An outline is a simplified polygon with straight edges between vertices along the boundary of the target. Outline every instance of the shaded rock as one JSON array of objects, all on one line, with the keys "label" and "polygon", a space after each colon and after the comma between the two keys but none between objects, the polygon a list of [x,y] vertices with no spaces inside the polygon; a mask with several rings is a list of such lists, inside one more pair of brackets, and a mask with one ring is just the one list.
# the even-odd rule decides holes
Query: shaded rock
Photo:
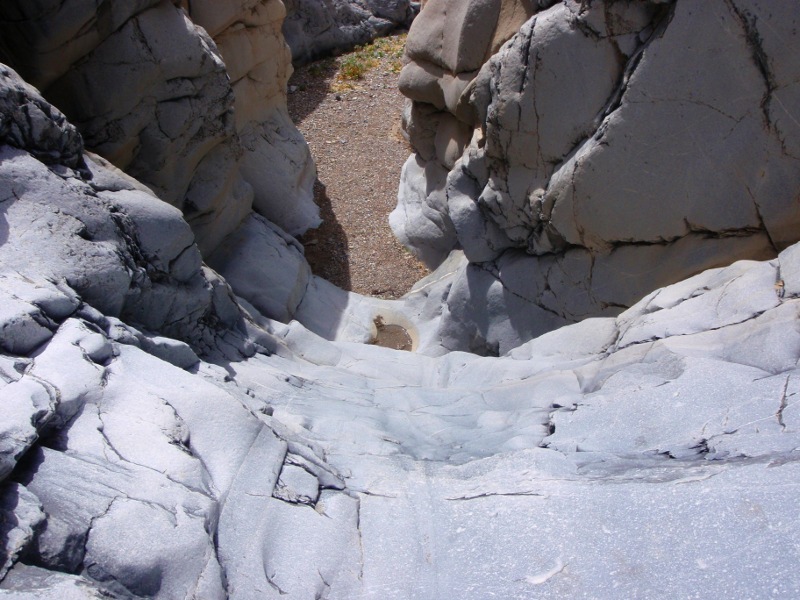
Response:
[{"label": "shaded rock", "polygon": [[[122,316],[147,329],[162,332],[203,347],[209,342],[213,345],[214,329],[199,320],[214,313],[212,287],[200,269],[200,260],[189,229],[179,212],[149,195],[136,191],[95,193],[89,185],[76,178],[63,179],[25,153],[5,147],[0,172],[0,185],[9,199],[4,204],[4,217],[9,237],[0,249],[0,255],[6,264],[25,264],[17,273],[51,281],[65,281],[83,300],[110,316]],[[153,211],[142,209],[149,204]]]},{"label": "shaded rock", "polygon": [[287,322],[293,317],[306,291],[312,273],[303,255],[303,249],[299,242],[258,215],[252,215],[226,241],[223,247],[209,257],[209,264],[221,273],[235,289],[238,295],[247,300],[266,317]]},{"label": "shaded rock", "polygon": [[13,483],[4,483],[0,488],[0,537],[3,541],[2,555],[3,561],[0,565],[0,582],[4,579],[9,569],[31,543],[39,526],[45,521],[45,515],[37,498],[23,486]]},{"label": "shaded rock", "polygon": [[75,168],[83,165],[83,147],[82,140],[75,127],[68,123],[65,116],[41,98],[36,90],[26,84],[15,72],[3,65],[0,69],[0,113],[2,117],[0,124],[0,142],[26,150],[44,162],[50,164],[62,164]]},{"label": "shaded rock", "polygon": [[22,301],[3,289],[0,293],[2,300],[2,308],[0,308],[0,326],[2,333],[2,339],[0,343],[4,350],[16,354],[26,354],[51,337],[52,333],[48,326],[47,319],[35,305]]},{"label": "shaded rock", "polygon": [[200,360],[189,345],[179,341],[161,336],[147,336],[143,335],[138,338],[141,348],[146,352],[177,367],[187,369],[197,364]]},{"label": "shaded rock", "polygon": [[39,437],[39,433],[54,415],[58,402],[55,391],[47,385],[27,377],[4,386],[0,390],[0,404],[3,408],[4,417],[0,429],[0,479],[5,479],[12,471],[21,457],[32,447]]},{"label": "shaded rock", "polygon": [[[204,353],[224,347],[227,353],[242,345],[242,340],[221,344],[218,335],[242,319],[228,287],[202,268],[201,259],[191,231],[179,211],[158,200],[140,186],[94,162],[90,171],[76,171],[64,165],[47,166],[23,150],[4,145],[0,150],[0,194],[3,198],[2,209],[0,259],[5,267],[3,274],[5,302],[3,346],[8,350],[26,354],[49,339],[58,325],[84,302],[109,316],[122,317],[148,330],[180,338]],[[99,361],[111,355],[102,345],[86,353]],[[32,88],[19,87],[35,102],[46,105]],[[100,175],[103,183],[93,187],[90,176]],[[54,123],[62,122],[56,113]]]},{"label": "shaded rock", "polygon": [[[150,187],[159,197],[182,210],[197,236],[201,251],[208,254],[249,215],[255,197],[255,208],[294,234],[319,224],[318,212],[311,198],[315,171],[307,148],[285,112],[285,84],[291,69],[290,58],[279,29],[285,12],[279,0],[237,1],[213,8],[194,1],[185,13],[173,3],[145,0],[131,4],[114,2],[99,8],[69,1],[54,9],[38,2],[24,7],[11,3],[0,10],[0,29],[9,41],[3,48],[3,55],[77,123],[87,146]],[[206,30],[219,41],[219,49]]]},{"label": "shaded rock", "polygon": [[352,49],[355,45],[362,45],[399,27],[408,27],[418,10],[418,4],[407,0],[324,0],[320,2],[309,0],[285,0],[287,15],[283,28],[283,33],[292,53],[292,59],[295,64],[303,64],[324,56]]}]

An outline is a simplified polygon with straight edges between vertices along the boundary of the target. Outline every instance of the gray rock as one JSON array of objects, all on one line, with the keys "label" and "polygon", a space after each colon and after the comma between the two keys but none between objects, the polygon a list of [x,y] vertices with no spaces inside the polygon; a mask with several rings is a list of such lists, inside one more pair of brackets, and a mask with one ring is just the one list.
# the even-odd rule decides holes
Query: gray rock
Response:
[{"label": "gray rock", "polygon": [[153,336],[141,335],[138,339],[140,347],[146,352],[179,368],[187,369],[197,364],[200,360],[189,345],[179,341],[161,336]]},{"label": "gray rock", "polygon": [[0,584],[0,597],[12,600],[102,600],[121,597],[100,586],[86,578],[47,570],[32,566],[17,563],[15,567]]},{"label": "gray rock", "polygon": [[[78,298],[111,316],[121,316],[146,329],[188,342],[201,352],[210,350],[216,345],[217,331],[231,326],[240,318],[237,311],[225,310],[216,299],[216,287],[205,275],[189,228],[179,212],[146,193],[135,190],[97,192],[77,175],[61,177],[23,151],[6,146],[1,149],[0,188],[4,197],[4,243],[0,249],[0,257],[6,265],[16,264],[15,280],[22,279],[17,296],[4,304],[8,315],[2,318],[8,333],[3,342],[20,352],[27,352],[50,337],[58,321],[75,309]],[[59,286],[71,291],[63,292],[49,281],[65,282]]]},{"label": "gray rock", "polygon": [[54,390],[45,384],[29,378],[23,378],[0,388],[0,404],[3,408],[4,417],[0,426],[0,481],[8,476],[22,456],[32,447],[39,437],[39,433],[54,415],[58,400]]},{"label": "gray rock", "polygon": [[0,142],[18,147],[23,148],[44,162],[50,164],[62,164],[72,167],[79,167],[83,165],[83,146],[81,137],[73,125],[67,122],[66,117],[39,96],[37,91],[20,79],[14,71],[3,65],[0,69],[0,113],[2,117],[0,124]]},{"label": "gray rock", "polygon": [[311,275],[310,268],[305,260],[302,245],[265,219],[257,215],[252,215],[226,241],[224,245],[208,259],[209,264],[225,278],[241,297],[245,299],[266,317],[287,322],[293,317],[306,291]]},{"label": "gray rock", "polygon": [[273,495],[274,497],[287,502],[314,505],[319,498],[319,482],[316,477],[301,467],[291,464],[284,464],[274,490]]},{"label": "gray rock", "polygon": [[[280,0],[234,0],[224,3],[206,0],[189,4],[188,10],[193,20],[212,35],[225,63],[235,96],[235,122],[242,153],[238,158],[239,172],[252,189],[254,209],[294,236],[320,224],[319,211],[313,200],[313,188],[316,172],[307,144],[289,117],[286,105],[286,85],[292,70],[290,52],[281,32],[286,12]],[[192,187],[192,196],[208,195],[210,189],[221,195],[230,192],[220,185],[217,173],[197,181]],[[243,217],[235,213],[228,218],[230,226],[224,228],[224,234],[230,233]],[[240,184],[228,174],[229,185],[236,194],[247,194]],[[209,166],[212,173],[230,171],[224,164]]]},{"label": "gray rock", "polygon": [[[48,326],[47,317],[34,305],[23,301],[14,296],[12,291],[7,288],[0,291],[2,302],[0,310],[0,329],[2,336],[0,343],[5,350],[15,354],[27,354],[47,340],[52,336],[52,332]],[[9,283],[7,279],[5,283]]]},{"label": "gray rock", "polygon": [[776,293],[782,297],[786,296],[793,297],[800,295],[800,249],[796,243],[782,252],[778,258],[778,277],[776,281]]},{"label": "gray rock", "polygon": [[[223,277],[201,263],[182,215],[93,158],[87,172],[61,164],[46,165],[22,148],[0,146],[0,291],[8,301],[0,360],[0,475],[2,486],[0,597],[21,598],[391,598],[754,597],[796,598],[800,587],[796,551],[800,520],[796,487],[800,441],[800,337],[795,246],[766,263],[746,260],[709,271],[718,261],[765,255],[782,229],[766,219],[750,230],[692,231],[675,239],[607,240],[599,234],[618,225],[598,216],[590,243],[561,246],[575,230],[539,230],[530,244],[514,241],[541,215],[516,200],[526,178],[502,172],[503,141],[518,137],[513,95],[495,96],[503,77],[518,83],[523,71],[502,67],[516,38],[472,85],[475,102],[486,102],[487,136],[477,130],[448,175],[456,133],[443,134],[462,114],[417,110],[443,126],[414,125],[430,156],[414,176],[420,215],[446,214],[465,252],[454,251],[402,301],[357,297],[313,276],[296,290],[306,268],[295,240],[256,216],[246,221],[234,246],[242,257],[230,259],[232,277],[269,288],[239,302]],[[624,94],[610,103],[607,124],[625,112],[625,99],[670,38],[675,22],[723,6],[680,4],[672,21],[648,44],[635,33],[657,9],[647,3],[579,4],[568,2],[536,15],[555,32],[549,39],[531,23],[531,49],[579,34],[603,50],[609,33],[623,54],[645,45]],[[754,33],[777,16],[759,4],[746,9],[730,4],[751,41],[773,49],[774,33]],[[376,318],[408,329],[417,352],[401,352],[373,345]],[[209,11],[207,23],[234,37],[238,5],[192,3]],[[549,193],[587,165],[567,159],[535,196],[545,210]],[[778,95],[765,102],[776,132],[789,127],[778,115]],[[263,303],[295,316],[290,324],[273,321]],[[612,152],[593,136],[575,152]],[[490,178],[498,182],[495,205],[480,199]],[[734,207],[707,217],[721,223],[742,217]],[[576,132],[588,111],[562,118]],[[792,59],[780,59],[770,69],[784,76]],[[275,250],[275,261],[262,268],[263,247]],[[428,248],[440,261],[447,251],[438,241]],[[436,173],[436,189],[425,188],[425,172]],[[674,276],[691,274],[681,282],[653,291]],[[581,185],[569,196],[580,206]],[[671,206],[662,210],[669,229]]]},{"label": "gray rock", "polygon": [[[405,164],[401,173],[401,184],[404,188],[404,201],[389,215],[389,222],[395,236],[429,267],[435,268],[443,261],[456,242],[456,236],[452,221],[447,214],[447,199],[442,188],[447,174],[446,170],[433,161],[426,162],[412,155]],[[436,185],[441,180],[442,185]]]},{"label": "gray rock", "polygon": [[[794,39],[794,15],[754,2],[713,2],[701,7],[666,3],[613,3],[607,10],[570,1],[539,11],[483,66],[455,103],[444,100],[454,70],[479,68],[479,61],[459,52],[459,41],[434,40],[451,14],[442,3],[430,2],[410,33],[408,77],[402,91],[415,101],[408,126],[411,142],[418,147],[416,177],[403,179],[392,224],[400,239],[421,256],[435,248],[437,262],[452,248],[461,247],[469,260],[490,271],[526,264],[502,276],[503,294],[524,296],[569,321],[624,309],[655,288],[740,258],[765,259],[796,241],[796,201],[789,190],[796,189],[800,173],[789,142],[792,126],[785,114],[795,100],[794,62],[776,48],[777,39]],[[521,312],[505,333],[488,334],[487,325],[475,325],[458,339],[449,336],[448,348],[469,349],[471,340],[505,337],[512,346],[556,324]],[[443,129],[442,109],[477,130],[458,161],[450,165],[433,151],[432,139]],[[454,296],[452,304],[466,307],[455,319],[469,323],[488,323],[508,310],[489,299],[487,282],[470,305]],[[456,236],[445,240],[430,229],[437,219],[451,224]],[[431,178],[425,162],[435,162],[450,170],[445,183],[439,172]],[[427,212],[419,211],[419,190],[446,201],[426,204]],[[682,51],[689,44],[697,45],[689,62]]]},{"label": "gray rock", "polygon": [[[252,206],[295,235],[319,224],[319,214],[312,200],[315,171],[307,146],[289,119],[285,104],[285,86],[291,70],[290,55],[279,30],[285,13],[279,0],[234,0],[225,4],[193,2],[183,10],[174,3],[142,0],[133,3],[113,2],[103,9],[71,0],[53,9],[46,2],[8,3],[0,9],[0,28],[7,43],[2,50],[2,58],[16,66],[79,126],[87,146],[150,187],[159,197],[182,210],[197,236],[201,252],[209,253],[248,216]],[[37,125],[40,147],[28,143],[25,148],[72,167],[82,165],[80,137],[74,128],[55,142],[62,123],[46,112],[51,133]],[[17,111],[16,122],[27,113],[31,124],[40,121],[41,106],[32,103]]]},{"label": "gray rock", "polygon": [[3,541],[2,553],[3,561],[0,565],[0,582],[5,577],[9,569],[31,543],[38,529],[45,519],[45,515],[37,498],[24,487],[15,483],[3,483],[0,487],[0,537]]},{"label": "gray rock", "polygon": [[292,59],[295,64],[303,64],[330,54],[338,53],[366,43],[399,27],[408,27],[416,13],[413,2],[406,0],[324,0],[320,2],[309,0],[285,0],[287,15],[283,27],[283,33],[292,52]]}]

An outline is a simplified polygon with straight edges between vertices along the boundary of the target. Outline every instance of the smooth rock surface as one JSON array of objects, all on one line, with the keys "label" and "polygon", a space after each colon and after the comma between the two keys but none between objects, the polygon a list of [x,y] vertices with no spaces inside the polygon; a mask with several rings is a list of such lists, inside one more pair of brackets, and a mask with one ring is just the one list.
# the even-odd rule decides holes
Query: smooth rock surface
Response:
[{"label": "smooth rock surface", "polygon": [[251,215],[228,239],[225,245],[208,258],[208,262],[235,288],[238,295],[248,301],[262,314],[272,319],[287,322],[293,318],[304,296],[311,277],[311,270],[304,257],[302,245],[294,238],[288,235],[259,215]]}]

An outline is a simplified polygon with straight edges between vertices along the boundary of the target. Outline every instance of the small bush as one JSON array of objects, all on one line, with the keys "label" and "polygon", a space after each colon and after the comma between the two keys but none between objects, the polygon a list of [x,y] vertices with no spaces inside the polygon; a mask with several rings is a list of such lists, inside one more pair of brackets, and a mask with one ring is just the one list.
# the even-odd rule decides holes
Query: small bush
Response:
[{"label": "small bush", "polygon": [[396,73],[402,68],[402,58],[405,44],[406,34],[384,38],[379,38],[369,45],[356,47],[354,51],[339,59],[339,79],[343,81],[355,81],[360,80],[372,69],[382,66],[387,72]]},{"label": "small bush", "polygon": [[364,75],[371,69],[377,66],[377,60],[359,48],[356,48],[355,52],[344,57],[340,60],[339,71],[340,77],[345,80],[353,81],[363,79]]}]

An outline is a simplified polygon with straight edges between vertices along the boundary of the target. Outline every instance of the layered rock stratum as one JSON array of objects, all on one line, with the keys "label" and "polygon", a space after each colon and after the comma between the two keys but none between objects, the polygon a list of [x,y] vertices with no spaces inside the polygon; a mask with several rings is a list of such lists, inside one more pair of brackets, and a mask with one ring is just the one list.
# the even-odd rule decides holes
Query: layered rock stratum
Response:
[{"label": "layered rock stratum", "polygon": [[[439,268],[401,301],[385,301],[344,292],[309,273],[301,245],[263,211],[252,212],[231,183],[204,226],[182,196],[157,184],[170,160],[184,185],[248,182],[246,132],[272,131],[257,98],[269,88],[280,95],[288,53],[280,43],[275,65],[248,51],[279,30],[280,3],[7,3],[1,8],[4,57],[20,70],[0,66],[0,598],[796,598],[800,595],[800,245],[791,237],[797,213],[792,124],[799,108],[789,67],[796,54],[792,14],[782,4],[741,0],[650,3],[427,2],[411,32],[408,90],[417,96],[407,124],[418,150],[401,185],[401,208],[416,187],[419,213],[455,232],[448,245],[420,226],[413,243]],[[90,136],[111,96],[148,106],[146,115],[177,109],[156,127],[198,127],[174,137],[147,130],[130,141],[127,163]],[[587,316],[578,309],[538,325],[523,291],[545,279],[553,306],[587,306],[602,282],[621,314]],[[746,136],[720,115],[730,129],[695,122],[713,87],[720,102],[739,103]],[[373,346],[377,326],[406,328],[414,353]],[[620,76],[626,85],[592,130],[580,119]],[[232,151],[221,171],[185,167],[191,153]],[[582,141],[556,166],[542,150],[568,134]],[[537,185],[542,212],[526,212],[515,186]],[[759,62],[775,84],[738,96]],[[713,220],[744,225],[675,235],[683,212],[689,228]],[[456,202],[488,233],[464,238]],[[639,176],[648,191],[626,212],[628,177]],[[201,117],[220,114],[181,110],[229,106],[215,134]],[[704,153],[712,181],[694,195],[700,169],[693,160]],[[161,91],[191,83],[192,95],[179,99]],[[65,82],[79,75],[88,83],[74,98]],[[557,101],[563,110],[559,120],[538,103]],[[142,62],[127,44],[164,58]],[[456,350],[468,340],[492,357]],[[485,41],[459,54],[459,40]],[[227,201],[243,216],[225,221]],[[700,126],[693,145],[675,146]]]}]

